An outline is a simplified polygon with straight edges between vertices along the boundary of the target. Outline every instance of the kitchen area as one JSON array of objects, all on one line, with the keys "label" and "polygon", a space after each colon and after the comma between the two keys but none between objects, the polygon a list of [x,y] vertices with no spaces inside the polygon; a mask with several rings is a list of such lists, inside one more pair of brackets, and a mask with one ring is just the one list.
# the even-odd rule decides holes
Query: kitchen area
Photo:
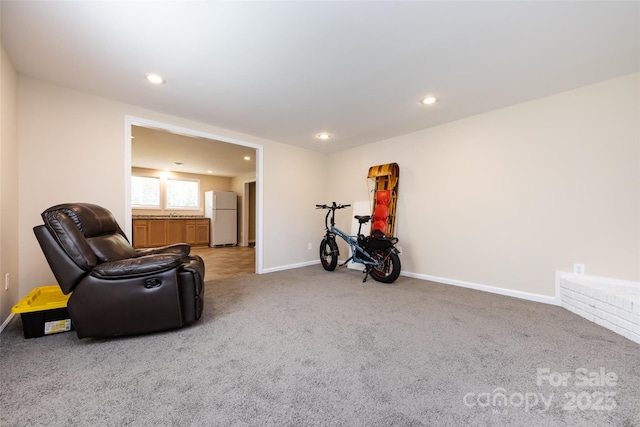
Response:
[{"label": "kitchen area", "polygon": [[255,198],[255,150],[211,140],[189,137],[157,129],[132,126],[131,208],[132,228],[132,245],[136,248],[149,248],[181,243],[190,244],[193,253],[201,256],[205,260],[207,280],[255,272],[255,224],[250,224],[255,218]]},{"label": "kitchen area", "polygon": [[210,219],[199,216],[180,216],[182,215],[165,216],[134,215],[132,220],[133,244],[134,248],[145,248],[156,247],[179,243],[187,243],[193,246],[209,246],[210,238]]},{"label": "kitchen area", "polygon": [[192,246],[204,246],[217,247],[234,246],[238,244],[237,233],[238,216],[237,201],[237,193],[230,191],[204,191],[204,215],[182,215],[172,211],[167,215],[148,215],[132,214],[133,247],[138,248],[156,247],[178,243],[186,243]]}]

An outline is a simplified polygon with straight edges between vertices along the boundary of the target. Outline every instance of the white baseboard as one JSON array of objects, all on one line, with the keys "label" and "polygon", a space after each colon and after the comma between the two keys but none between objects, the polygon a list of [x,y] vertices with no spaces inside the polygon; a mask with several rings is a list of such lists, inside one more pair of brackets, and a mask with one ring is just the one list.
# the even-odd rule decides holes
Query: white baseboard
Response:
[{"label": "white baseboard", "polygon": [[14,313],[11,313],[4,322],[0,326],[0,333],[2,333],[2,332],[9,323],[10,323],[14,316]]},{"label": "white baseboard", "polygon": [[[400,275],[404,276],[429,281],[487,292],[537,302],[554,305],[560,305],[559,294],[557,290],[555,296],[549,296],[545,295],[513,290],[464,281],[403,271]],[[319,264],[320,260],[315,260],[306,262],[264,269],[262,273],[268,273],[304,267]],[[354,269],[361,268],[361,264],[353,264],[351,263],[347,266]],[[345,262],[340,259],[340,263]],[[558,282],[557,276],[555,281]]]},{"label": "white baseboard", "polygon": [[309,266],[317,264],[321,264],[319,259],[317,260],[304,262],[300,263],[281,266],[268,268],[263,268],[262,273],[269,273],[293,269]]},{"label": "white baseboard", "polygon": [[518,298],[531,301],[554,305],[560,305],[556,296],[549,296],[545,295],[513,290],[475,283],[440,277],[413,273],[409,272],[401,272],[402,276],[410,277],[444,284],[457,286],[507,296]]}]

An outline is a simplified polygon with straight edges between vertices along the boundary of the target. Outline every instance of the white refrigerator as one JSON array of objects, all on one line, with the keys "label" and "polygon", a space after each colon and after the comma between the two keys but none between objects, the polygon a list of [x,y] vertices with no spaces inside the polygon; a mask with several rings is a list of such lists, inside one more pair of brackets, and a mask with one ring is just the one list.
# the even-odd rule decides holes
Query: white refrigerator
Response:
[{"label": "white refrigerator", "polygon": [[205,217],[210,219],[210,232],[209,247],[233,245],[237,245],[237,195],[235,192],[223,191],[207,191],[205,194]]}]

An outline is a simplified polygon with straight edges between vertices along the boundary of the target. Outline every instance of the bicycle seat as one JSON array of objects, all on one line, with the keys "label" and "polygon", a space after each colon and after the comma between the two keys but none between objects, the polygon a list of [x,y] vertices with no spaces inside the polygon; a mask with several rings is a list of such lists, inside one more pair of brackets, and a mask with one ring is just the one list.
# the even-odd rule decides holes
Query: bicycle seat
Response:
[{"label": "bicycle seat", "polygon": [[363,224],[368,222],[371,218],[371,216],[369,215],[355,215],[354,218],[358,220],[360,224]]}]

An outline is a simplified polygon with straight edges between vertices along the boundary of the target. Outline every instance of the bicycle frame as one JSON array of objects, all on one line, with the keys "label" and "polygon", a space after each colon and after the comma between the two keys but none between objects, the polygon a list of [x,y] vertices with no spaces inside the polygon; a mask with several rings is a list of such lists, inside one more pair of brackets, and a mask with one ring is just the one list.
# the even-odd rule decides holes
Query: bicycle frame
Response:
[{"label": "bicycle frame", "polygon": [[[335,202],[333,208],[333,209],[328,210],[325,220],[326,233],[326,237],[335,240],[335,236],[338,236],[344,240],[349,246],[351,250],[352,256],[340,265],[344,265],[352,260],[355,263],[360,263],[366,265],[371,265],[376,266],[380,265],[379,261],[372,258],[358,243],[357,236],[352,236],[345,233],[341,230],[335,227]],[[329,226],[328,221],[330,214],[331,216],[331,226]]]},{"label": "bicycle frame", "polygon": [[358,220],[359,224],[357,236],[350,235],[335,227],[335,210],[349,207],[351,205],[338,205],[334,202],[330,205],[322,205],[316,204],[316,209],[324,209],[328,211],[325,217],[325,235],[319,247],[319,257],[323,268],[328,271],[334,271],[338,265],[340,250],[336,241],[336,235],[348,244],[351,251],[351,256],[339,266],[343,267],[350,261],[364,265],[364,272],[363,284],[370,275],[374,280],[384,283],[393,283],[399,276],[401,272],[401,263],[398,251],[395,246],[399,242],[397,238],[384,236],[381,231],[376,229],[370,236],[365,236],[361,233],[363,224],[370,222],[373,216],[367,215],[355,215],[354,218]]}]

